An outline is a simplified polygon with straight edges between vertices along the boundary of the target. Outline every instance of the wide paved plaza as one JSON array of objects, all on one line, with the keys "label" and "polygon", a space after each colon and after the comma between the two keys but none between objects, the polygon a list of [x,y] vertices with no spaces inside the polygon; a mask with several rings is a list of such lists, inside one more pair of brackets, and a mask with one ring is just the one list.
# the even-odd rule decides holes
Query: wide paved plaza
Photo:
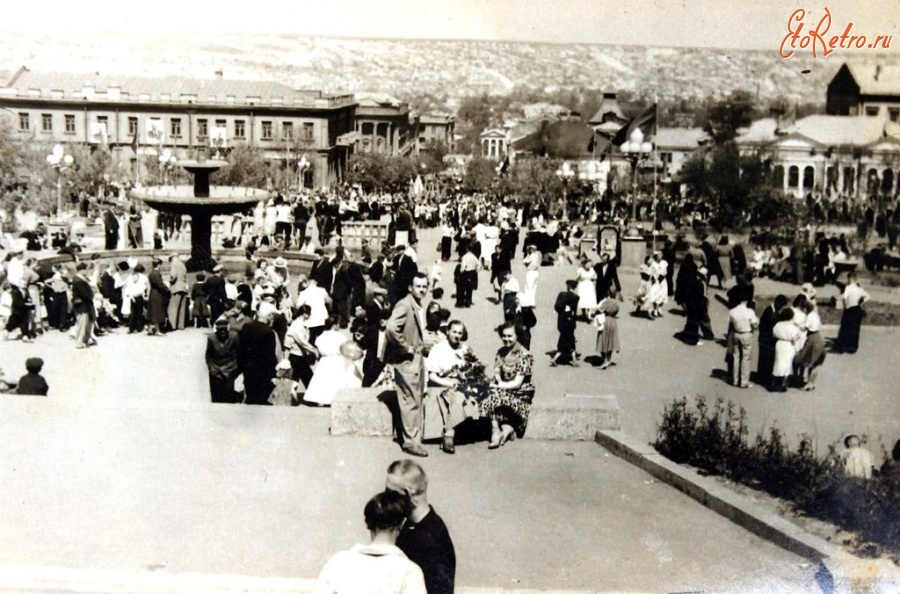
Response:
[{"label": "wide paved plaza", "polygon": [[[0,565],[315,578],[330,554],[366,539],[361,506],[382,486],[387,465],[402,455],[397,445],[385,438],[329,437],[327,409],[247,407],[209,404],[203,356],[204,330],[188,330],[157,338],[114,331],[90,349],[78,350],[67,336],[54,332],[31,344],[0,342],[0,361],[9,376],[21,375],[27,356],[43,356],[50,398],[0,398],[3,503],[0,507]],[[458,586],[541,590],[792,592],[817,591],[814,565],[756,537],[589,442],[549,442],[525,439],[490,452],[484,443],[460,446],[452,457],[432,445],[423,464],[431,478],[430,499],[449,526],[458,551]],[[574,267],[542,268],[534,343],[536,399],[543,393],[615,394],[621,408],[623,431],[643,441],[651,440],[664,403],[683,393],[722,396],[747,408],[751,430],[777,423],[791,438],[803,431],[815,436],[821,449],[847,432],[866,433],[877,455],[876,438],[888,445],[898,438],[896,386],[900,384],[895,331],[863,328],[862,346],[856,356],[829,355],[814,393],[771,394],[760,388],[735,390],[711,372],[724,368],[724,348],[712,342],[690,348],[671,337],[683,324],[683,317],[669,314],[657,322],[630,317],[627,305],[620,320],[623,350],[612,369],[601,371],[590,366],[549,368],[546,352],[554,349],[556,337],[552,300]],[[483,273],[474,308],[453,313],[467,323],[475,353],[489,362],[500,342],[490,330],[501,321],[500,307],[488,301],[487,273]],[[436,234],[426,230],[420,244],[420,265],[433,262]],[[583,323],[577,331],[581,352],[593,355],[593,328]],[[724,305],[711,306],[716,333],[725,330]],[[621,271],[626,296],[635,293],[637,274]],[[758,293],[771,294],[789,287],[760,284]],[[443,270],[449,303],[451,265]]]}]

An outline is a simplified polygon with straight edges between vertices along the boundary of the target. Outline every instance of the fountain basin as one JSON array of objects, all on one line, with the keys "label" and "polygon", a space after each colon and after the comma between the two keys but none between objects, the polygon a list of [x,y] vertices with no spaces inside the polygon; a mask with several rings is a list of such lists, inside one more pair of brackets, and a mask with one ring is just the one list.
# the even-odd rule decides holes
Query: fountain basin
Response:
[{"label": "fountain basin", "polygon": [[227,186],[210,186],[208,197],[194,197],[193,192],[193,186],[180,185],[178,186],[160,186],[135,189],[131,191],[131,195],[135,198],[141,199],[154,209],[164,212],[193,215],[199,212],[208,212],[212,214],[232,214],[246,210],[262,200],[266,200],[271,196],[269,191],[250,188]]}]

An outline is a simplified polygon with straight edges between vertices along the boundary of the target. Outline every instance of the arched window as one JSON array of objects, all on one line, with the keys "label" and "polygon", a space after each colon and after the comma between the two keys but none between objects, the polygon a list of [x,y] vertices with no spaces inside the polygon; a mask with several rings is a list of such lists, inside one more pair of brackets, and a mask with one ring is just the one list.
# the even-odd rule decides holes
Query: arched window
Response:
[{"label": "arched window", "polygon": [[814,167],[810,166],[806,166],[804,169],[803,178],[803,189],[812,189],[814,185],[815,177],[815,171]]},{"label": "arched window", "polygon": [[798,166],[790,166],[788,170],[788,187],[793,188],[799,187],[799,170]]},{"label": "arched window", "polygon": [[855,188],[854,183],[855,172],[854,168],[850,167],[844,167],[843,172],[843,179],[842,192],[848,194],[853,193]]},{"label": "arched window", "polygon": [[893,191],[894,179],[894,175],[892,169],[886,169],[882,172],[881,187],[881,192],[886,195],[890,195]]},{"label": "arched window", "polygon": [[774,182],[775,186],[780,188],[784,186],[784,177],[785,173],[783,165],[776,165],[773,172]]},{"label": "arched window", "polygon": [[870,195],[874,194],[877,191],[878,187],[879,178],[877,169],[871,168],[867,171],[866,190],[867,194]]}]

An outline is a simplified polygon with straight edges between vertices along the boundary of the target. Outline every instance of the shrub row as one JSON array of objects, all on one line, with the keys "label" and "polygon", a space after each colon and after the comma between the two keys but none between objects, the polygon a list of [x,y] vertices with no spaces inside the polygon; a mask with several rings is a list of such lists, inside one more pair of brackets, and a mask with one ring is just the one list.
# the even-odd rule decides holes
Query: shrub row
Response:
[{"label": "shrub row", "polygon": [[657,429],[657,438],[653,445],[658,452],[677,463],[690,465],[707,474],[722,476],[790,502],[795,512],[828,521],[843,529],[857,533],[861,539],[900,553],[900,467],[889,462],[870,480],[845,476],[841,459],[834,444],[830,445],[828,456],[817,458],[811,439],[804,434],[795,450],[789,447],[780,429],[772,426],[767,434],[759,433],[752,442],[748,438],[745,410],[718,398],[711,408],[703,397],[697,397],[692,404],[686,396],[667,404]]}]

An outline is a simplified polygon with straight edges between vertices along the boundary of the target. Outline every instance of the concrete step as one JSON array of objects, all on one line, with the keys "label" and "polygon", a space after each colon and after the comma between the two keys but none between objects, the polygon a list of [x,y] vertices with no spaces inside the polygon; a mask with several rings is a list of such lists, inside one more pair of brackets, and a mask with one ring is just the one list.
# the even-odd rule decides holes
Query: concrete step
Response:
[{"label": "concrete step", "polygon": [[[525,437],[532,439],[593,441],[597,430],[620,430],[620,412],[616,397],[612,395],[545,395],[537,394],[533,402]],[[377,388],[357,388],[340,390],[331,405],[331,435],[393,436],[395,423],[392,410],[396,408],[396,392]]]}]

